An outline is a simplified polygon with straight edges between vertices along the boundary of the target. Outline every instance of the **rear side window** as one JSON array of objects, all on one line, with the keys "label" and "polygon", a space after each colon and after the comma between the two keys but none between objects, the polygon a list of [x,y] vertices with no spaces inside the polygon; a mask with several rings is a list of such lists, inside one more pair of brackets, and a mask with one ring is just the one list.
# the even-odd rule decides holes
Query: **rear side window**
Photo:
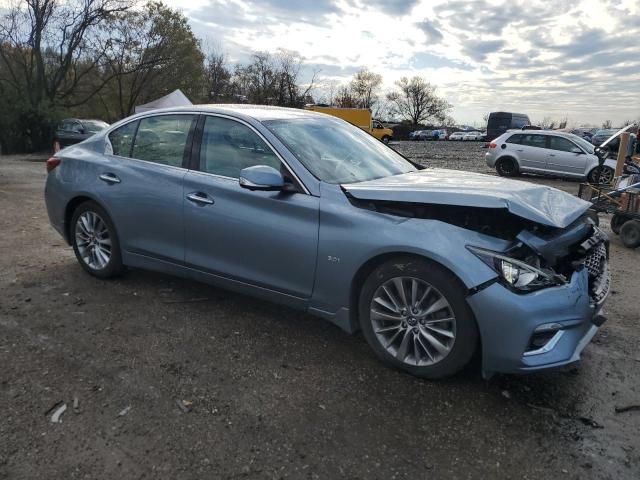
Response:
[{"label": "rear side window", "polygon": [[234,178],[239,178],[241,169],[258,165],[267,165],[279,170],[281,165],[279,159],[264,141],[251,129],[245,125],[236,121],[225,118],[208,116],[205,121],[200,151],[200,170],[217,175]]},{"label": "rear side window", "polygon": [[524,136],[523,134],[517,134],[510,136],[506,141],[506,143],[519,144],[521,144]]},{"label": "rear side window", "polygon": [[575,144],[565,138],[552,136],[550,138],[550,149],[567,152],[571,152],[575,148],[577,148]]},{"label": "rear side window", "polygon": [[519,144],[523,145],[540,148],[546,148],[546,137],[542,135],[530,134],[524,134]]},{"label": "rear side window", "polygon": [[195,115],[163,115],[144,118],[140,120],[133,146],[131,157],[160,164],[178,167],[182,167],[184,154],[188,135]]},{"label": "rear side window", "polygon": [[138,122],[134,121],[126,124],[112,131],[108,136],[111,147],[111,154],[123,157],[130,157],[133,140]]}]

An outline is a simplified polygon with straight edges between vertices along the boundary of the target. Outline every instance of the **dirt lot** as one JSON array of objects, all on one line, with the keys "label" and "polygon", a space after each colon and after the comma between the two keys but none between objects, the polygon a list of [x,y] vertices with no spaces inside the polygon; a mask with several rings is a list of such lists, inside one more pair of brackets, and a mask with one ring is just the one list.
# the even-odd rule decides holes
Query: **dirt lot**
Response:
[{"label": "dirt lot", "polygon": [[[522,377],[498,376],[485,383],[475,367],[448,381],[426,382],[384,367],[374,358],[361,336],[348,336],[330,324],[305,314],[199,284],[153,273],[133,270],[117,281],[102,282],[83,273],[70,250],[48,224],[43,201],[44,166],[38,157],[0,157],[0,415],[0,478],[22,479],[129,478],[165,479],[228,478],[390,479],[395,478],[589,478],[634,479],[640,478],[640,410],[616,413],[614,408],[640,404],[640,342],[638,296],[640,292],[640,250],[629,251],[612,235],[614,291],[606,309],[609,320],[585,351],[580,366],[565,371]],[[396,143],[395,147],[409,156],[429,165],[488,172],[479,143]],[[61,423],[51,424],[51,409],[62,401],[68,406]],[[531,179],[575,192],[577,183],[545,179]]]}]

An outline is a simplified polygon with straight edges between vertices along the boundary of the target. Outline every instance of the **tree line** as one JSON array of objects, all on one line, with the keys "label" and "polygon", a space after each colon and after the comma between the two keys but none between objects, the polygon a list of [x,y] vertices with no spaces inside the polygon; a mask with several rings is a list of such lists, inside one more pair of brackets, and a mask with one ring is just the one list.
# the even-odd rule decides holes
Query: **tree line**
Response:
[{"label": "tree line", "polygon": [[321,80],[316,70],[302,82],[304,70],[309,68],[298,53],[285,50],[254,53],[247,62],[232,65],[221,48],[206,48],[195,35],[184,14],[154,0],[134,10],[135,0],[25,0],[4,11],[0,20],[0,152],[25,152],[49,148],[56,123],[63,117],[97,118],[112,122],[132,114],[136,105],[146,103],[180,88],[194,103],[256,103],[300,108],[314,100],[342,107],[370,108],[376,116],[403,119],[414,125],[430,121],[446,122],[451,105],[437,95],[434,87],[421,77],[403,78],[396,82],[393,91],[381,96],[382,76],[366,69],[357,72],[351,81],[341,85]]}]

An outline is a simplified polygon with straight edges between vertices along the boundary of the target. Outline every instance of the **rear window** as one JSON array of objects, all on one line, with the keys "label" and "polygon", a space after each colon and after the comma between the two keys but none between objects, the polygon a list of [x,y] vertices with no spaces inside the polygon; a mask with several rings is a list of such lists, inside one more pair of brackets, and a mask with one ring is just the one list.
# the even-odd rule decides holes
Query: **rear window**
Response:
[{"label": "rear window", "polygon": [[520,144],[532,147],[542,148],[546,148],[546,137],[542,135],[532,134],[523,134],[521,139]]},{"label": "rear window", "polygon": [[111,151],[106,152],[117,156],[126,157],[130,157],[133,139],[139,122],[135,121],[126,124],[116,129],[109,133],[108,137],[111,147]]}]

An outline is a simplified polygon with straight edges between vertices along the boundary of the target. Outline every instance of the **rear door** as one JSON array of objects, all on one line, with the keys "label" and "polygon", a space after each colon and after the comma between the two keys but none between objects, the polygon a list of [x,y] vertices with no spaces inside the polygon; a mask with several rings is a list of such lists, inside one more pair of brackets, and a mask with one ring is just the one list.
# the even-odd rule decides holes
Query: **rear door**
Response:
[{"label": "rear door", "polygon": [[[562,137],[549,135],[549,146],[547,164],[547,169],[552,172],[571,175],[584,175],[586,164],[588,157],[582,149],[568,139]],[[577,150],[581,153],[576,153]]]},{"label": "rear door", "polygon": [[[193,154],[199,170],[190,170],[185,177],[185,208],[186,262],[190,267],[230,279],[291,295],[300,298],[307,298],[311,296],[315,274],[318,240],[319,218],[319,198],[308,194],[267,142],[253,127],[236,119],[222,116],[208,115],[202,117]],[[240,186],[239,177],[241,169],[257,165],[268,165],[280,170],[285,178],[290,180],[292,188],[287,192],[253,191]]]},{"label": "rear door", "polygon": [[548,152],[546,146],[546,135],[524,133],[519,135],[518,144],[513,145],[515,151],[518,158],[521,169],[534,170],[544,170],[546,167]]},{"label": "rear door", "polygon": [[126,124],[110,133],[107,158],[98,171],[98,193],[104,200],[116,226],[123,250],[126,252],[180,264],[184,263],[183,181],[186,171],[197,114],[168,114],[150,116]]}]

